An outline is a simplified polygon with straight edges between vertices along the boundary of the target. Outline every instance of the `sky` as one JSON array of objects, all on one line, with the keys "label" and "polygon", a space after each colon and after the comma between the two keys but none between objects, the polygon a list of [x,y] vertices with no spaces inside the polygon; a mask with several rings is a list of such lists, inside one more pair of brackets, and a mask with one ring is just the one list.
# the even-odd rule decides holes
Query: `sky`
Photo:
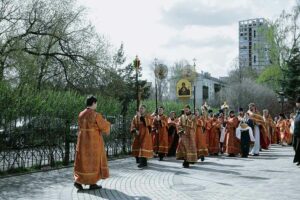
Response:
[{"label": "sky", "polygon": [[153,77],[153,63],[155,58],[169,66],[173,66],[174,62],[184,59],[188,61],[192,64],[195,57],[196,70],[199,72],[203,71],[211,73],[212,76],[217,77],[226,76],[233,67],[234,60],[238,55],[238,22],[242,20],[256,18],[265,18],[269,20],[274,20],[279,16],[283,9],[289,10],[296,4],[294,0],[78,0],[78,4],[85,6],[88,19],[96,28],[97,32],[105,36],[116,49],[123,43],[125,49],[125,53],[128,62],[134,59],[137,54],[142,62],[143,77],[150,79]]}]

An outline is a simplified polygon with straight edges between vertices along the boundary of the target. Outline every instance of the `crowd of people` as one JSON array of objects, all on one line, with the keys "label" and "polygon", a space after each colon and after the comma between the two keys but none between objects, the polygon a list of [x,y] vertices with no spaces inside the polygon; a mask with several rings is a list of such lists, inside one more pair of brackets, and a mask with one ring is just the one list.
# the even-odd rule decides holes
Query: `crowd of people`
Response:
[{"label": "crowd of people", "polygon": [[189,105],[186,105],[177,118],[175,112],[171,112],[168,116],[164,115],[164,107],[159,107],[157,112],[151,114],[147,114],[145,105],[141,105],[139,110],[133,120],[131,126],[131,132],[134,136],[132,151],[137,163],[140,168],[147,166],[147,159],[154,157],[158,157],[161,162],[165,156],[176,156],[176,159],[183,160],[183,167],[188,168],[190,164],[195,164],[200,158],[203,162],[206,156],[216,156],[224,154],[230,157],[239,156],[246,158],[250,155],[253,156],[259,156],[259,152],[263,149],[269,149],[271,144],[291,145],[293,142],[293,131],[295,114],[291,113],[290,118],[286,120],[285,115],[281,114],[273,119],[270,115],[268,110],[264,109],[261,115],[254,103],[249,103],[249,109],[245,112],[242,107],[238,111],[237,116],[233,110],[229,111],[225,101],[218,113],[213,112],[206,103],[199,109],[197,109],[192,113]]},{"label": "crowd of people", "polygon": [[[246,112],[241,107],[236,115],[234,110],[229,110],[226,101],[217,114],[213,112],[206,103],[200,109],[196,109],[192,112],[189,105],[186,105],[177,118],[176,112],[171,112],[168,116],[164,114],[164,107],[159,107],[153,114],[148,114],[147,109],[145,105],[141,105],[138,110],[131,123],[130,132],[133,137],[132,150],[132,154],[135,158],[139,168],[143,168],[147,166],[147,160],[156,156],[162,162],[166,156],[176,156],[176,159],[183,161],[183,167],[188,168],[199,160],[204,161],[205,157],[210,156],[218,156],[222,154],[231,157],[239,156],[246,158],[249,156],[259,156],[261,149],[269,149],[272,144],[293,145],[295,152],[294,163],[300,164],[300,97],[298,97],[296,103],[297,113],[291,113],[287,120],[283,114],[281,114],[273,119],[270,115],[267,109],[262,110],[262,115],[254,103],[250,103]],[[97,105],[97,100],[94,96],[87,99],[87,108],[79,114],[79,132],[76,150],[74,173],[75,182],[74,185],[77,189],[83,189],[82,184],[90,185],[90,189],[97,189],[102,187],[96,184],[98,180],[107,178],[109,173],[102,135],[109,134],[109,130],[110,124],[100,114],[95,112]]]}]

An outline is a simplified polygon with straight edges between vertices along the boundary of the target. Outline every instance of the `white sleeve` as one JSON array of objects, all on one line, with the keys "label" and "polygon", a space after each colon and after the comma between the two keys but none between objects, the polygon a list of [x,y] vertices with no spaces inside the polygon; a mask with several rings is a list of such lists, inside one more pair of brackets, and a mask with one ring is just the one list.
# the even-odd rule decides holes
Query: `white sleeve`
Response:
[{"label": "white sleeve", "polygon": [[255,139],[253,135],[253,132],[251,127],[248,127],[250,139],[253,143],[255,140]]},{"label": "white sleeve", "polygon": [[294,122],[292,122],[290,128],[290,133],[293,134],[294,132]]},{"label": "white sleeve", "polygon": [[236,130],[236,138],[240,139],[241,137],[241,128],[239,126]]}]

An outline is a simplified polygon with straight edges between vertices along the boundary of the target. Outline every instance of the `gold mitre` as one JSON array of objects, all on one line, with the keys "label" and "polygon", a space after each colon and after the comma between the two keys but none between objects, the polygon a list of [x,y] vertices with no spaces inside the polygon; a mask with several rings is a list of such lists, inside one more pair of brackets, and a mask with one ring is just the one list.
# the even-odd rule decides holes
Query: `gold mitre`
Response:
[{"label": "gold mitre", "polygon": [[246,129],[248,126],[248,124],[244,121],[242,121],[240,125],[240,126],[242,129]]},{"label": "gold mitre", "polygon": [[226,101],[224,101],[224,103],[221,107],[221,109],[229,109],[229,107]]}]

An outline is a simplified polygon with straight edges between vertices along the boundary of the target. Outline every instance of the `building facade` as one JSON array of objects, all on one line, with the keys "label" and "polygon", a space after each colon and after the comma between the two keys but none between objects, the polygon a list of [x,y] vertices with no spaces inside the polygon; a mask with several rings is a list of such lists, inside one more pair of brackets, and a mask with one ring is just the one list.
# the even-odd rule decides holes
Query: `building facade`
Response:
[{"label": "building facade", "polygon": [[[205,101],[209,102],[213,101],[220,92],[225,86],[225,83],[219,79],[211,76],[209,73],[205,72],[200,72],[202,73],[197,73],[196,76],[194,83],[192,83],[192,88],[188,88],[193,92],[189,100],[189,103],[192,103],[194,98],[193,93],[194,89],[193,88],[194,84],[196,87],[196,103],[197,107],[201,106],[204,102]],[[181,100],[177,97],[176,90],[176,85],[179,80],[180,79],[171,79],[169,83],[170,83],[169,92],[169,97],[171,100],[175,100],[179,101]]]},{"label": "building facade", "polygon": [[266,31],[268,28],[268,21],[263,18],[258,18],[252,19],[247,20],[239,21],[239,63],[240,67],[249,67],[256,70],[256,71],[261,72],[266,66],[270,64],[268,42],[266,36]]}]

